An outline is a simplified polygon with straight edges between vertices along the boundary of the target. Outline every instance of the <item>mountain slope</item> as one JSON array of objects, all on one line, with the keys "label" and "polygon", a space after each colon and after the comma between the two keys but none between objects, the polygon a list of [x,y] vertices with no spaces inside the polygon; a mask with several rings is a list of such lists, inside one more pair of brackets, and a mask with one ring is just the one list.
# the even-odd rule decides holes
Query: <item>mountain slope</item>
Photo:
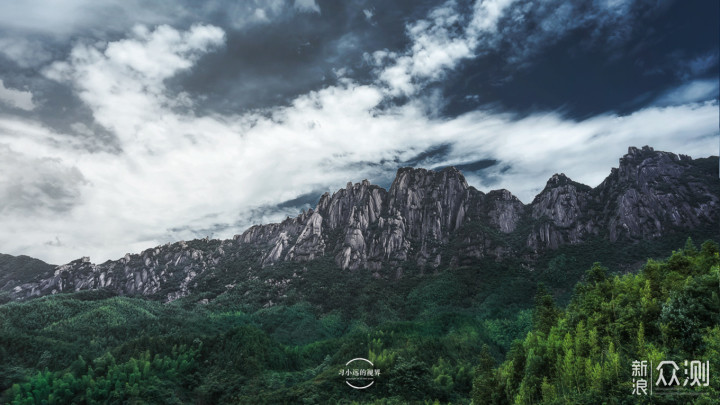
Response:
[{"label": "mountain slope", "polygon": [[0,254],[0,291],[9,289],[14,286],[29,282],[39,277],[49,277],[52,273],[55,267],[40,260],[23,255],[15,256],[4,254]]},{"label": "mountain slope", "polygon": [[539,257],[563,246],[580,245],[599,238],[615,243],[657,239],[680,233],[717,237],[720,224],[720,187],[717,157],[694,160],[686,156],[657,151],[647,146],[640,149],[631,147],[620,163],[600,185],[594,188],[572,181],[563,174],[555,174],[531,203],[525,205],[505,189],[484,193],[469,186],[460,172],[452,167],[437,171],[408,168],[400,168],[389,190],[371,184],[366,180],[322,196],[315,208],[277,224],[255,225],[231,240],[199,240],[169,244],[97,265],[84,258],[56,267],[53,275],[4,287],[16,299],[77,290],[105,288],[120,294],[139,295],[171,300],[212,284],[211,280],[242,280],[251,277],[250,270],[288,262],[306,263],[331,258],[338,271],[369,270],[377,277],[398,278],[411,269],[421,273],[442,267],[455,266],[481,259],[503,260],[511,257],[518,258],[530,267]]}]

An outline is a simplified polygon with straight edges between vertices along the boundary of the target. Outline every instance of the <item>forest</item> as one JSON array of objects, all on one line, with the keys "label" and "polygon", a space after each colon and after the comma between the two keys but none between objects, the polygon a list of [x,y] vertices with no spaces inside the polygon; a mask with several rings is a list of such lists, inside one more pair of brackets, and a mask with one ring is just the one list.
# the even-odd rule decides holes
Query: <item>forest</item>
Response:
[{"label": "forest", "polygon": [[[262,305],[262,295],[279,286],[251,279],[246,289],[192,295],[167,303],[98,290],[55,295],[0,305],[0,402],[15,404],[171,404],[264,403],[473,404],[718,403],[720,379],[716,371],[720,363],[720,262],[717,242],[709,240],[697,246],[689,237],[683,247],[664,256],[638,261],[627,246],[622,260],[598,263],[591,260],[601,247],[589,253],[570,247],[557,251],[532,273],[511,262],[482,262],[422,275],[410,273],[400,280],[375,279],[361,271],[333,274],[323,262],[304,268],[303,284],[284,292],[288,297],[277,305]],[[663,361],[699,360],[710,363],[709,386],[683,386],[652,395],[633,396],[632,362],[636,360]],[[380,372],[368,390],[349,388],[340,372],[349,360],[359,357],[369,359]],[[289,264],[267,272],[298,271]],[[634,267],[620,266],[621,262],[639,263]]]}]

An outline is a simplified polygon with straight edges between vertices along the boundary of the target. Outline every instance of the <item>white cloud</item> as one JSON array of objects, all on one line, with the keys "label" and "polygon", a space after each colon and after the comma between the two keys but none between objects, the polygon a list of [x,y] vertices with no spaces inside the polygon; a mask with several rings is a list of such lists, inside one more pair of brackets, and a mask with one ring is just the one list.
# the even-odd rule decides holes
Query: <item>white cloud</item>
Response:
[{"label": "white cloud", "polygon": [[477,37],[487,33],[495,33],[497,30],[497,25],[499,20],[503,15],[508,7],[513,4],[516,0],[489,0],[485,1],[477,1],[474,5],[474,10],[472,18],[469,24],[470,36],[473,37]]},{"label": "white cloud", "polygon": [[372,23],[372,18],[374,15],[374,11],[371,9],[363,9],[363,13],[367,21]]},{"label": "white cloud", "polygon": [[654,103],[661,106],[678,105],[715,99],[717,99],[720,88],[717,80],[695,80],[667,92],[658,98]]},{"label": "white cloud", "polygon": [[[454,13],[452,2],[407,28],[414,44],[404,53],[377,52],[367,58],[378,62],[377,74],[385,84],[360,84],[341,77],[338,84],[297,97],[290,106],[241,115],[193,114],[190,96],[171,94],[164,81],[191,68],[205,54],[222,45],[224,34],[219,28],[198,25],[185,32],[164,26],[152,30],[137,26],[128,38],[106,44],[77,44],[66,61],[54,63],[44,71],[48,77],[68,83],[91,110],[96,121],[117,136],[121,153],[88,152],[62,135],[31,122],[0,116],[0,143],[27,167],[38,163],[42,168],[34,178],[51,179],[50,170],[75,188],[62,207],[54,207],[52,199],[43,202],[32,217],[0,212],[0,244],[8,254],[29,254],[58,264],[88,254],[97,262],[170,241],[195,238],[202,232],[240,223],[213,236],[227,238],[259,219],[270,221],[292,212],[291,208],[262,217],[256,208],[273,205],[319,189],[338,189],[348,181],[384,179],[395,172],[395,165],[439,144],[451,145],[449,153],[440,164],[460,164],[491,157],[502,163],[488,171],[498,179],[490,185],[485,178],[468,174],[468,181],[483,191],[504,186],[528,203],[554,172],[564,172],[573,179],[597,186],[628,147],[646,145],[699,157],[715,151],[718,132],[717,102],[692,103],[668,107],[652,106],[624,118],[608,114],[577,122],[556,113],[536,114],[519,119],[511,115],[477,111],[452,119],[431,117],[426,100],[413,99],[405,105],[378,108],[395,91],[412,94],[428,80],[439,80],[446,71],[478,50],[472,43],[483,35],[456,36],[456,26],[462,23]],[[477,30],[496,30],[503,3],[488,4]],[[0,178],[11,184],[11,178],[0,170]]]},{"label": "white cloud", "polygon": [[[656,149],[698,157],[704,157],[716,152],[718,131],[718,102],[704,102],[671,107],[648,107],[623,118],[609,113],[578,122],[565,119],[558,113],[537,114],[518,120],[510,116],[474,112],[445,123],[435,130],[439,133],[453,133],[453,154],[447,157],[447,164],[457,164],[490,157],[499,160],[501,164],[490,169],[486,175],[496,176],[497,182],[485,184],[483,179],[470,177],[468,181],[480,189],[507,188],[524,202],[529,203],[544,186],[546,181],[552,174],[563,172],[572,179],[591,186],[597,186],[609,173],[611,167],[617,167],[619,157],[626,153],[628,147],[650,145]],[[510,170],[501,172],[505,165],[510,165]]]},{"label": "white cloud", "polygon": [[269,20],[266,13],[264,9],[260,8],[257,8],[254,13],[255,18],[259,21],[265,22],[269,21]]},{"label": "white cloud", "polygon": [[79,93],[80,97],[92,110],[97,122],[112,131],[126,143],[125,148],[129,153],[138,148],[159,151],[164,150],[163,143],[177,142],[176,134],[167,132],[169,124],[180,125],[179,118],[167,110],[186,102],[184,97],[174,97],[166,93],[164,80],[183,70],[187,69],[203,54],[222,44],[224,40],[224,32],[216,27],[199,25],[183,33],[167,26],[161,26],[151,32],[143,26],[137,26],[133,31],[133,37],[104,45],[78,45],[72,50],[69,62],[56,62],[45,70],[46,77],[71,83]]},{"label": "white cloud", "polygon": [[321,11],[319,6],[315,0],[294,0],[294,8],[301,12],[316,13],[320,13]]},{"label": "white cloud", "polygon": [[427,18],[408,25],[407,34],[413,44],[405,54],[390,53],[386,51],[377,51],[368,59],[374,62],[378,68],[378,78],[388,86],[388,93],[394,96],[404,95],[408,96],[412,95],[427,82],[441,79],[446,70],[454,68],[458,62],[473,55],[474,39],[456,31],[456,26],[464,23],[461,16],[458,12],[456,2],[450,1],[431,11]]},{"label": "white cloud", "polygon": [[33,96],[31,92],[6,88],[2,80],[0,78],[0,102],[2,102],[13,107],[25,110],[32,110],[36,107],[32,100]]},{"label": "white cloud", "polygon": [[621,43],[627,39],[632,28],[633,13],[629,12],[635,0],[595,1],[588,7],[578,4],[560,0],[530,3],[513,0],[478,0],[474,3],[469,17],[460,12],[458,3],[454,0],[449,0],[431,11],[426,18],[406,25],[406,33],[412,44],[405,52],[395,53],[381,50],[367,56],[366,60],[376,65],[378,77],[386,84],[388,93],[394,96],[411,96],[428,83],[442,79],[446,73],[464,60],[502,49],[511,66],[522,67],[537,54],[579,27],[589,27],[591,32],[590,41],[604,41],[611,45]]}]

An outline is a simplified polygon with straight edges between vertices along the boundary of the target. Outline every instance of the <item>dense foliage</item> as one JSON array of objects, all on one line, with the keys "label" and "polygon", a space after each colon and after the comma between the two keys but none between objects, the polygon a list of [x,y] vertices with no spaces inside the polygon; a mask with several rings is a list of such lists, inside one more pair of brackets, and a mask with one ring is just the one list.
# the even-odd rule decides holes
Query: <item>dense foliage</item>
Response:
[{"label": "dense foliage", "polygon": [[[684,249],[673,253],[666,261],[649,260],[637,274],[609,275],[608,270],[597,263],[588,270],[584,281],[577,284],[571,301],[564,311],[558,311],[551,296],[544,290],[539,291],[534,312],[533,329],[522,341],[515,342],[505,361],[498,368],[483,355],[475,375],[472,397],[475,404],[648,403],[719,403],[720,385],[717,369],[720,364],[720,272],[717,243],[708,241],[698,250],[689,238]],[[686,360],[709,361],[711,381],[708,387],[684,387],[652,396],[633,396],[632,364],[634,360],[646,360],[655,365],[664,360],[676,361],[680,365]]]},{"label": "dense foliage", "polygon": [[[378,403],[493,403],[595,403],[600,399],[628,400],[630,361],[637,358],[703,358],[720,365],[720,312],[717,245],[708,241],[698,250],[691,243],[665,261],[649,260],[638,274],[612,275],[600,265],[594,265],[574,291],[568,279],[577,280],[590,265],[590,255],[566,248],[541,261],[537,269],[527,269],[511,258],[504,262],[486,261],[427,274],[408,267],[400,280],[377,279],[366,271],[339,272],[329,259],[299,268],[289,264],[263,269],[231,288],[211,289],[168,303],[132,297],[119,297],[103,290],[58,295],[0,305],[0,403],[30,404],[151,403]],[[367,391],[348,388],[339,372],[349,360],[358,357],[368,358],[381,373]],[[221,269],[217,274],[216,286],[230,283],[231,269]],[[630,251],[608,263],[637,260]],[[555,303],[573,295],[564,311]],[[690,397],[699,401],[718,392],[706,390],[705,397]],[[283,281],[297,273],[291,288]],[[710,386],[716,391],[720,383],[715,376]],[[593,254],[610,248],[600,244]]]}]

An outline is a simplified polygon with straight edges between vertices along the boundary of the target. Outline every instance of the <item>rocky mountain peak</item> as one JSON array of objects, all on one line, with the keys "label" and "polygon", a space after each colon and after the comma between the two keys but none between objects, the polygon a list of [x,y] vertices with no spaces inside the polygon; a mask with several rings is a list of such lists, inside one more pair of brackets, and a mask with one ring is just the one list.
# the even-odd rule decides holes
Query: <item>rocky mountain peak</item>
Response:
[{"label": "rocky mountain peak", "polygon": [[543,191],[536,196],[531,204],[531,216],[538,224],[528,237],[527,244],[535,250],[546,248],[555,249],[564,244],[572,244],[579,243],[593,228],[592,224],[581,224],[579,220],[583,213],[586,212],[592,199],[590,187],[573,181],[561,172],[552,176],[547,182]]},{"label": "rocky mountain peak", "polygon": [[650,146],[645,146],[641,149],[630,147],[627,154],[620,158],[618,170],[613,170],[612,175],[617,176],[616,181],[625,184],[631,184],[645,188],[659,181],[667,181],[672,178],[677,179],[684,169],[693,160],[689,156],[683,155],[679,155],[669,152],[655,151]]},{"label": "rocky mountain peak", "polygon": [[463,221],[469,196],[469,187],[463,175],[454,167],[449,167],[438,171],[408,168],[402,168],[398,170],[397,175],[389,190],[389,206],[393,212],[398,212],[405,220],[408,234],[412,237],[431,234],[433,239],[442,239],[447,236],[447,232],[457,228]]},{"label": "rocky mountain peak", "polygon": [[564,173],[559,173],[561,174],[556,173],[548,180],[546,184],[546,188],[552,187],[556,187],[561,186],[567,184],[571,181]]},{"label": "rocky mountain peak", "polygon": [[505,189],[500,189],[494,190],[489,191],[486,195],[489,199],[493,200],[508,201],[519,201],[519,199],[512,194],[509,190]]},{"label": "rocky mountain peak", "polygon": [[639,149],[639,148],[633,146],[628,147],[628,151],[624,158],[642,158],[646,156],[653,155],[655,154],[654,148],[646,145]]},{"label": "rocky mountain peak", "polygon": [[504,233],[510,233],[514,231],[521,218],[525,215],[526,207],[522,202],[509,191],[504,188],[499,190],[493,190],[485,194],[477,192],[476,200],[481,204],[475,211],[481,214],[486,213],[488,224]]},{"label": "rocky mountain peak", "polygon": [[720,192],[717,182],[717,172],[698,170],[697,162],[688,156],[655,150],[647,145],[640,149],[630,146],[627,154],[620,158],[619,165],[596,189],[597,197],[607,203],[604,210],[608,223],[609,238],[614,241],[623,238],[647,238],[658,237],[666,233],[669,227],[683,228],[698,226],[704,223],[718,223],[717,209],[720,202]]},{"label": "rocky mountain peak", "polygon": [[[610,242],[658,238],[673,232],[693,230],[709,224],[720,224],[720,184],[717,180],[718,157],[694,160],[686,156],[656,151],[649,147],[631,148],[603,183],[594,188],[575,182],[562,173],[553,175],[532,202],[527,206],[506,190],[490,191],[486,194],[468,185],[464,177],[455,167],[433,170],[405,167],[399,169],[388,191],[365,180],[351,183],[333,193],[324,193],[314,208],[279,223],[253,226],[230,241],[199,240],[166,245],[97,265],[84,258],[54,268],[52,272],[40,265],[36,281],[12,277],[0,279],[16,298],[22,298],[83,289],[111,288],[121,294],[161,295],[171,301],[212,280],[216,271],[245,271],[249,268],[267,267],[282,262],[308,262],[323,257],[332,258],[339,271],[367,269],[378,277],[401,277],[408,268],[423,269],[467,263],[483,258],[523,257],[530,260],[545,251],[569,244],[581,244],[597,238],[607,238]],[[238,269],[236,263],[246,263]]]},{"label": "rocky mountain peak", "polygon": [[468,185],[463,175],[457,168],[450,166],[437,171],[420,168],[404,167],[397,170],[396,176],[390,188],[391,195],[394,190],[404,190],[410,188],[424,188],[431,187],[445,189],[466,190]]},{"label": "rocky mountain peak", "polygon": [[590,187],[579,183],[574,182],[563,174],[554,174],[548,181],[542,192],[536,196],[532,203],[535,212],[539,209],[560,203],[567,205],[566,203],[576,199],[578,195],[582,195],[589,194]]},{"label": "rocky mountain peak", "polygon": [[659,160],[679,162],[683,161],[687,162],[692,160],[692,158],[686,155],[663,151],[656,151],[651,147],[646,145],[641,148],[630,146],[626,155],[620,158],[620,167],[627,165],[638,165],[647,160]]}]

